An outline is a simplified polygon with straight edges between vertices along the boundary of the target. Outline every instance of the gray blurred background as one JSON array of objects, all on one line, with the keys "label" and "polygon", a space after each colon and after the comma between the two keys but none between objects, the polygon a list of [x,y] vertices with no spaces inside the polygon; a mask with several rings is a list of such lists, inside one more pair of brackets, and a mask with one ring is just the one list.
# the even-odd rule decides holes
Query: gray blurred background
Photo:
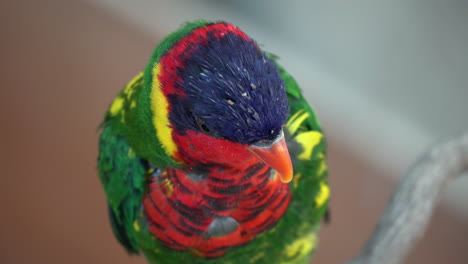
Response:
[{"label": "gray blurred background", "polygon": [[[128,80],[145,66],[154,47],[165,35],[179,27],[183,21],[197,19],[222,19],[237,25],[254,38],[266,49],[278,55],[281,62],[298,81],[320,117],[328,137],[332,192],[332,222],[322,228],[319,249],[313,263],[341,263],[354,255],[372,231],[397,180],[417,156],[434,142],[460,133],[468,127],[468,34],[468,1],[370,1],[295,1],[261,0],[257,1],[201,0],[191,1],[107,0],[0,1],[1,65],[2,94],[0,106],[1,135],[4,141],[0,152],[3,170],[0,197],[3,202],[0,221],[0,263],[144,263],[142,258],[128,257],[113,237],[107,219],[104,196],[96,175],[97,127],[109,103]],[[449,186],[424,239],[410,256],[407,263],[468,263],[468,183],[466,177]]]}]

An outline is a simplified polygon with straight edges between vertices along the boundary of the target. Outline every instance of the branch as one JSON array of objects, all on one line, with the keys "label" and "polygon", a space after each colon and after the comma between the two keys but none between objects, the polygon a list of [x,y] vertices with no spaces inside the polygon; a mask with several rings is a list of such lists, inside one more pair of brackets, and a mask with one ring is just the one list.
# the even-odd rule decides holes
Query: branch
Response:
[{"label": "branch", "polygon": [[411,168],[399,183],[375,231],[362,250],[360,254],[347,264],[395,264],[402,263],[408,254],[422,236],[428,224],[435,206],[438,202],[441,191],[449,181],[455,178],[468,170],[468,132],[462,136],[433,147],[418,161],[413,164]]}]

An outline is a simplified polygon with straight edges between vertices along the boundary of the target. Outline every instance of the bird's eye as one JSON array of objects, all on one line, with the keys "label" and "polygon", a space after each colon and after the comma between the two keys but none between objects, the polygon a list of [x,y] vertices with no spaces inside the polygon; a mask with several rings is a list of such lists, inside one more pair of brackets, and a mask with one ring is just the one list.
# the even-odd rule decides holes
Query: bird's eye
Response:
[{"label": "bird's eye", "polygon": [[196,122],[200,130],[204,133],[212,137],[217,138],[223,138],[222,136],[217,133],[213,130],[209,128],[203,120],[195,116]]},{"label": "bird's eye", "polygon": [[207,126],[203,120],[197,117],[195,117],[196,122],[201,131],[208,134],[211,132],[210,128]]},{"label": "bird's eye", "polygon": [[206,133],[210,133],[210,130],[205,123],[200,123],[202,124],[199,124],[200,129],[204,132]]}]

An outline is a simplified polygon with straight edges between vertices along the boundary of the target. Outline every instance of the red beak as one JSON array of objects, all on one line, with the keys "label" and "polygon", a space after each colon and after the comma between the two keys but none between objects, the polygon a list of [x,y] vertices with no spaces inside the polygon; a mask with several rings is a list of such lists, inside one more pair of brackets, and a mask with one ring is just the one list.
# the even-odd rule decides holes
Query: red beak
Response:
[{"label": "red beak", "polygon": [[276,140],[270,144],[261,145],[257,144],[251,145],[247,148],[255,155],[269,166],[274,169],[280,174],[280,178],[283,183],[288,183],[292,180],[293,174],[293,169],[286,142],[282,133],[280,138]]}]

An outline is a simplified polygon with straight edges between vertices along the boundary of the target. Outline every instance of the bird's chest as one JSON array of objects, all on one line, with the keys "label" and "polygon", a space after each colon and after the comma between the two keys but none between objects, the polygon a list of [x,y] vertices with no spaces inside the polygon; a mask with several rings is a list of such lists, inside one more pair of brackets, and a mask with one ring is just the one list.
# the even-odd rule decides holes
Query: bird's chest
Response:
[{"label": "bird's chest", "polygon": [[281,182],[275,171],[262,163],[257,163],[242,170],[233,170],[217,168],[211,168],[209,173],[201,174],[169,168],[152,177],[147,194],[144,199],[144,210],[149,223],[150,232],[169,247],[181,250],[191,250],[206,256],[219,256],[225,253],[229,248],[247,243],[257,235],[271,228],[283,215],[288,207],[290,199],[289,185]]}]

